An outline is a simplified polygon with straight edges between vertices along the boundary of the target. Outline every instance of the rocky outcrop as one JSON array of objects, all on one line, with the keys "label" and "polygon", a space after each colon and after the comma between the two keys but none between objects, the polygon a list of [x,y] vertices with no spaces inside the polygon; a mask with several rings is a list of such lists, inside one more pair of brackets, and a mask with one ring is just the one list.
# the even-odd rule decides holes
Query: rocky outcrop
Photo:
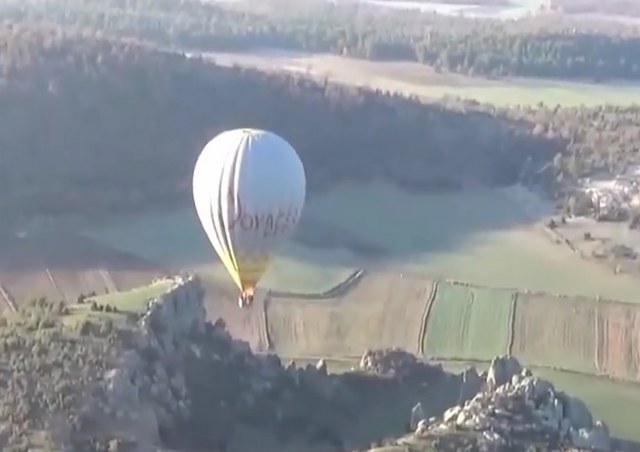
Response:
[{"label": "rocky outcrop", "polygon": [[[409,442],[417,452],[420,444],[453,444],[453,450],[464,450],[457,442],[462,435],[467,442],[472,438],[481,450],[519,450],[518,445],[546,444],[554,448],[564,445],[595,450],[610,450],[613,443],[605,424],[594,420],[584,403],[555,389],[551,383],[535,377],[513,357],[497,357],[487,371],[480,374],[471,367],[458,377],[444,372],[440,365],[431,365],[400,349],[371,350],[364,353],[357,368],[343,375],[329,374],[325,360],[299,367],[294,362],[284,367],[277,356],[253,354],[247,342],[231,338],[222,321],[207,323],[202,290],[197,277],[176,277],[169,292],[149,302],[147,311],[138,319],[137,327],[127,329],[128,338],[118,357],[116,366],[106,372],[88,396],[80,418],[80,430],[105,444],[112,450],[140,451],[179,450],[255,450],[256,437],[261,451],[309,450],[354,450],[368,439],[351,431],[355,426],[367,422],[372,411],[379,412],[394,402],[411,410],[410,415],[385,433],[399,434],[408,426],[416,433],[393,443],[401,448]],[[459,404],[434,417],[434,396],[445,387],[455,392],[438,413],[458,399]],[[398,400],[425,396],[412,406]],[[254,437],[251,446],[242,442]],[[69,446],[60,450],[80,450]]]},{"label": "rocky outcrop", "polygon": [[265,450],[270,439],[277,443],[319,444],[332,450],[343,446],[343,427],[358,414],[358,402],[351,388],[358,383],[328,373],[324,361],[300,367],[294,364],[284,367],[277,356],[253,354],[247,342],[232,338],[221,319],[212,324],[206,321],[202,290],[197,277],[177,277],[167,293],[149,302],[147,310],[139,319],[135,328],[129,329],[129,346],[122,349],[116,366],[106,372],[88,397],[81,416],[80,430],[103,444],[118,442],[122,450],[155,451],[168,446],[175,450],[246,450],[241,443],[248,432],[262,436]]},{"label": "rocky outcrop", "polygon": [[187,276],[173,278],[173,286],[164,294],[149,301],[147,309],[138,322],[138,327],[129,329],[129,347],[122,350],[116,366],[105,373],[102,380],[97,382],[87,400],[80,418],[81,431],[94,431],[93,436],[107,440],[115,436],[120,443],[127,444],[127,450],[156,450],[163,445],[162,431],[173,428],[177,421],[189,418],[191,402],[187,392],[184,372],[183,359],[190,346],[189,338],[202,333],[205,329],[206,312],[202,304],[202,289],[196,277]]},{"label": "rocky outcrop", "polygon": [[[464,432],[473,433],[477,446],[484,450],[517,450],[534,442],[556,450],[565,447],[602,451],[612,450],[614,444],[606,424],[594,420],[584,402],[555,389],[549,381],[534,377],[528,369],[523,369],[516,358],[506,356],[493,359],[484,381],[477,381],[475,370],[466,372],[468,381],[479,390],[473,397],[449,409],[439,418],[424,419],[419,422],[412,440],[437,437],[439,442],[449,434],[452,442],[458,440]],[[464,393],[469,394],[472,388],[468,387]]]},{"label": "rocky outcrop", "polygon": [[443,372],[441,364],[431,365],[420,360],[414,355],[401,349],[395,348],[390,349],[372,350],[368,350],[362,355],[357,370],[373,373],[378,375],[394,377],[400,379],[415,378],[421,378],[427,381]]}]

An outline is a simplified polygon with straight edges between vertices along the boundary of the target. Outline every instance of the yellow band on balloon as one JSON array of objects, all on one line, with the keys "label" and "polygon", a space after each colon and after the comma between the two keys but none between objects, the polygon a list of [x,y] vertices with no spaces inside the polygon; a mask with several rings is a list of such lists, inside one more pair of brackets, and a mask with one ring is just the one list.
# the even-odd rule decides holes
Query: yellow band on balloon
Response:
[{"label": "yellow band on balloon", "polygon": [[222,262],[228,272],[231,276],[236,286],[242,290],[242,284],[238,272],[235,267],[233,260],[228,253],[221,253],[220,256]]},{"label": "yellow band on balloon", "polygon": [[249,290],[253,290],[256,286],[258,282],[264,274],[271,260],[271,256],[267,254],[246,254],[248,255],[236,256],[237,271],[236,274],[240,283],[239,286],[243,291]]}]

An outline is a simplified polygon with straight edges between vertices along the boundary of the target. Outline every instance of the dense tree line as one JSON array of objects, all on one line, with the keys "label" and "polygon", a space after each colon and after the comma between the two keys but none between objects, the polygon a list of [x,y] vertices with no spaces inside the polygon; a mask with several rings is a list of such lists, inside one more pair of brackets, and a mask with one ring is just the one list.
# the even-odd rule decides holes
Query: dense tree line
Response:
[{"label": "dense tree line", "polygon": [[566,145],[563,153],[555,156],[552,163],[558,181],[572,183],[575,179],[596,174],[621,174],[636,170],[640,162],[640,108],[636,106],[626,107],[610,105],[589,108],[581,107],[552,108],[540,106],[511,108],[503,113],[513,119],[526,121],[533,125],[533,133],[538,136],[545,136],[563,140]]},{"label": "dense tree line", "polygon": [[307,169],[310,190],[325,188],[347,178],[361,180],[385,176],[413,188],[454,188],[470,184],[504,184],[516,181],[523,161],[530,155],[538,166],[558,152],[562,143],[532,136],[526,128],[484,111],[458,111],[374,91],[323,84],[282,75],[222,67],[132,43],[105,40],[52,28],[30,28],[15,25],[0,27],[0,72],[6,76],[0,88],[0,198],[4,221],[18,213],[28,217],[69,213],[95,214],[136,209],[151,205],[162,206],[189,199],[192,167],[205,141],[224,129],[247,126],[267,128],[283,135],[299,150]]},{"label": "dense tree line", "polygon": [[4,222],[11,218],[66,214],[94,215],[176,204],[189,199],[192,165],[205,142],[223,129],[248,126],[270,129],[286,137],[298,149],[306,167],[310,190],[320,190],[345,180],[390,179],[409,189],[454,189],[480,185],[505,185],[520,180],[564,183],[597,171],[622,171],[640,163],[640,107],[559,108],[525,107],[505,110],[471,103],[429,104],[391,94],[239,68],[226,68],[128,41],[109,40],[55,28],[6,25],[0,28],[0,73],[5,77],[0,85],[0,202]]},{"label": "dense tree line", "polygon": [[0,376],[0,424],[0,448],[7,452],[20,452],[30,450],[56,451],[55,442],[52,431],[57,428],[57,436],[64,435],[59,426],[67,423],[72,440],[76,442],[74,450],[97,451],[86,442],[93,432],[91,426],[83,424],[79,414],[89,387],[108,369],[114,366],[117,361],[122,336],[112,322],[108,321],[99,323],[78,319],[77,323],[63,324],[63,317],[70,314],[69,308],[62,302],[52,302],[45,299],[35,299],[23,304],[17,313],[0,317],[0,352],[2,356],[2,372]]},{"label": "dense tree line", "polygon": [[377,60],[398,59],[416,61],[434,66],[439,70],[489,76],[519,75],[524,76],[602,79],[615,78],[640,79],[640,37],[636,29],[618,24],[571,23],[561,18],[536,18],[514,22],[466,19],[403,11],[381,10],[371,6],[343,4],[314,0],[275,0],[249,1],[233,8],[226,8],[194,0],[173,1],[133,0],[70,0],[63,2],[9,2],[0,7],[3,16],[16,20],[51,21],[58,24],[86,27],[121,36],[131,36],[147,39],[162,45],[177,45],[190,48],[235,50],[259,47],[276,47],[315,52],[326,52]]}]

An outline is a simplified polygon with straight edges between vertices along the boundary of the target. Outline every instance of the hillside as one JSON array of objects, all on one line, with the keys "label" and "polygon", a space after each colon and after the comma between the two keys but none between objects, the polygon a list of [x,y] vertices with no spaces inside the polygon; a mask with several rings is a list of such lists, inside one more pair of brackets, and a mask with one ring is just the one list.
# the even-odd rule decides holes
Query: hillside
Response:
[{"label": "hillside", "polygon": [[[1,382],[12,390],[0,398],[0,410],[6,423],[1,440],[3,450],[81,450],[85,451],[160,450],[208,450],[253,451],[259,443],[261,450],[298,450],[323,451],[367,449],[369,444],[389,446],[388,451],[405,450],[410,443],[413,450],[479,450],[524,450],[534,444],[563,450],[569,447],[613,446],[605,425],[594,420],[582,402],[554,389],[550,383],[533,377],[513,359],[497,358],[487,373],[479,375],[471,368],[463,376],[446,373],[441,367],[422,363],[403,351],[365,352],[357,371],[327,375],[325,363],[303,368],[282,365],[276,355],[254,355],[246,343],[230,338],[222,321],[206,324],[199,281],[177,277],[168,292],[149,303],[125,306],[118,303],[66,306],[42,301],[24,307],[20,312],[2,319],[2,344],[6,369]],[[519,433],[502,429],[501,416],[512,416],[511,426],[519,425],[517,419],[527,419]],[[390,439],[407,431],[407,423],[416,433],[398,440]],[[479,432],[493,430],[491,435],[470,432],[471,424]],[[528,403],[540,408],[535,412]]]},{"label": "hillside", "polygon": [[[170,207],[189,199],[189,176],[196,157],[206,140],[218,131],[241,124],[278,131],[297,148],[308,172],[309,189],[320,190],[343,180],[369,180],[376,177],[389,178],[413,189],[450,189],[469,184],[507,184],[515,181],[525,160],[532,159],[532,168],[538,168],[561,149],[561,142],[534,136],[528,127],[480,110],[464,112],[361,89],[321,84],[281,75],[268,75],[255,71],[219,67],[199,60],[162,52],[127,41],[112,41],[60,29],[15,25],[2,28],[4,84],[0,87],[1,106],[0,141],[3,145],[0,206],[5,220],[69,214],[104,217],[111,213]],[[402,158],[388,152],[389,147],[402,149]]]},{"label": "hillside", "polygon": [[466,187],[509,185],[519,180],[529,183],[565,182],[601,170],[615,170],[639,164],[636,149],[638,107],[512,108],[502,110],[465,103],[427,104],[396,95],[244,69],[219,67],[207,61],[164,52],[130,41],[106,40],[97,32],[78,32],[45,26],[5,24],[0,28],[3,80],[0,90],[1,200],[4,227],[29,224],[30,220],[68,215],[103,218],[119,213],[173,207],[189,200],[189,178],[193,163],[204,142],[218,131],[241,124],[273,130],[287,137],[299,152],[307,170],[310,192],[320,192],[342,181],[361,182],[387,179],[413,191],[462,189]]},{"label": "hillside", "polygon": [[[588,104],[565,105],[552,93],[550,105],[510,98],[504,103],[480,103],[467,98],[425,99],[407,82],[398,94],[377,70],[395,67],[409,78],[428,76],[464,84],[474,79],[501,89],[499,77],[573,78],[576,86],[601,78],[638,78],[637,30],[565,23],[554,18],[501,24],[396,13],[384,17],[373,9],[330,6],[329,2],[247,1],[228,8],[192,1],[71,0],[66,2],[4,2],[1,7],[0,40],[0,261],[1,348],[0,450],[102,451],[163,449],[183,452],[383,450],[524,450],[535,445],[551,450],[598,445],[605,451],[623,444],[612,437],[640,440],[635,420],[640,414],[638,267],[626,272],[575,250],[611,241],[603,224],[565,228],[571,240],[554,233],[547,217],[560,208],[580,178],[634,172],[640,165],[640,107],[631,100],[622,107],[597,98]],[[237,309],[237,291],[216,259],[192,208],[191,180],[194,161],[207,140],[225,128],[264,127],[288,139],[301,156],[307,177],[305,209],[296,236],[279,251],[260,284],[253,309]],[[285,73],[286,65],[321,60],[384,82],[375,88],[325,76]],[[246,50],[266,46],[255,53],[276,68],[242,68],[198,49]],[[282,56],[282,48],[337,55]],[[640,242],[640,236],[621,222],[617,232]],[[309,366],[281,365],[288,358]],[[160,276],[197,273],[199,278]],[[419,60],[388,63],[374,60]]]}]

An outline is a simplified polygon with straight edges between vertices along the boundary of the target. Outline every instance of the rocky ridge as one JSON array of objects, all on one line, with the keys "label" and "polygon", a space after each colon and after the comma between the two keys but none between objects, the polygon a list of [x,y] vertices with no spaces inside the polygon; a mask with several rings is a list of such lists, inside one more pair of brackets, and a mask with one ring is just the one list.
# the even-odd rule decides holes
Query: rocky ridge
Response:
[{"label": "rocky ridge", "polygon": [[[533,444],[547,450],[615,450],[619,445],[611,437],[605,424],[595,421],[583,402],[556,390],[550,382],[535,377],[512,357],[497,357],[487,372],[479,374],[472,367],[459,376],[444,372],[441,366],[428,364],[401,350],[366,351],[357,369],[340,375],[328,374],[324,361],[301,367],[292,362],[284,367],[276,355],[255,355],[246,342],[231,338],[222,321],[207,322],[202,289],[197,277],[176,277],[173,287],[165,294],[149,302],[147,311],[130,332],[117,364],[96,382],[82,409],[76,434],[57,435],[59,450],[88,450],[123,451],[251,451],[258,445],[261,451],[333,451],[364,450],[363,445],[385,446],[385,451],[458,450],[525,450]],[[388,418],[380,427],[360,428],[370,422],[372,410],[389,409],[401,395],[414,399],[409,405],[397,404],[405,414],[405,419]],[[424,395],[442,392],[445,387],[453,394],[439,404]],[[413,433],[397,440],[380,438],[400,435],[410,427]]]},{"label": "rocky ridge", "polygon": [[487,371],[479,376],[473,367],[464,372],[464,395],[475,393],[472,397],[449,409],[439,418],[417,419],[418,406],[414,408],[412,422],[415,427],[415,433],[403,441],[407,445],[431,438],[441,445],[451,443],[459,447],[463,444],[486,450],[524,450],[533,444],[552,450],[569,449],[607,451],[621,449],[621,445],[611,437],[606,423],[595,420],[583,401],[555,389],[550,382],[533,376],[530,370],[522,367],[514,357],[504,356],[495,358]]}]

